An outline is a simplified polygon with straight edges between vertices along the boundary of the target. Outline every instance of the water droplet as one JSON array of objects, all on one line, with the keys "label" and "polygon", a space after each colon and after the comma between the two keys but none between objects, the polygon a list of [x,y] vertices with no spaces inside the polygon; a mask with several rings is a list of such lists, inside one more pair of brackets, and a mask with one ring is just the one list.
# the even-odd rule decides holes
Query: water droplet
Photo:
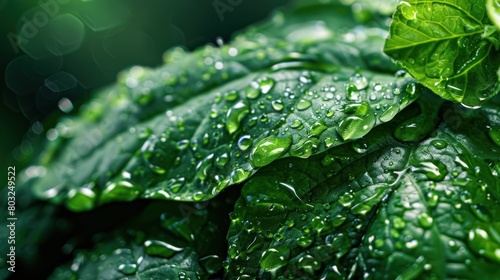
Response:
[{"label": "water droplet", "polygon": [[302,247],[305,248],[311,245],[313,241],[313,239],[309,236],[305,235],[301,235],[297,240],[297,244]]},{"label": "water droplet", "polygon": [[303,128],[303,125],[301,121],[299,120],[294,120],[290,126],[291,128],[295,129],[299,129],[299,130]]},{"label": "water droplet", "polygon": [[346,88],[346,96],[348,100],[355,101],[359,99],[360,97],[360,93],[355,85],[349,84]]},{"label": "water droplet", "polygon": [[311,107],[312,104],[311,101],[303,99],[301,99],[297,104],[297,110],[302,111],[307,109]]},{"label": "water droplet", "polygon": [[313,256],[309,255],[305,255],[301,257],[300,257],[298,261],[298,267],[303,270],[312,275],[314,274],[317,269],[318,271],[321,267],[321,265]]},{"label": "water droplet", "polygon": [[272,106],[274,110],[278,111],[282,111],[284,109],[284,105],[282,101],[280,100],[273,100],[271,103]]},{"label": "water droplet", "polygon": [[328,149],[329,148],[333,146],[335,142],[335,138],[331,137],[327,137],[329,138],[325,138],[325,145]]},{"label": "water droplet", "polygon": [[323,121],[317,121],[311,126],[310,135],[312,137],[318,137],[328,128]]},{"label": "water droplet", "polygon": [[231,172],[231,179],[233,184],[239,183],[243,181],[248,178],[251,174],[251,171],[248,171],[242,168],[237,168]]},{"label": "water droplet", "polygon": [[232,134],[238,130],[240,126],[240,124],[244,117],[248,115],[250,111],[250,106],[248,100],[245,99],[238,102],[228,110],[227,114],[226,127],[229,133]]},{"label": "water droplet", "polygon": [[263,252],[261,257],[260,264],[261,268],[266,271],[273,271],[278,269],[284,266],[288,263],[289,253],[290,255],[290,249],[285,246],[281,246],[274,248],[270,248]]},{"label": "water droplet", "polygon": [[238,141],[238,146],[240,150],[245,151],[249,149],[252,144],[252,140],[250,135],[243,135]]},{"label": "water droplet", "polygon": [[226,153],[223,154],[216,158],[216,163],[218,166],[223,167],[226,165],[229,160],[229,155]]},{"label": "water droplet", "polygon": [[373,112],[368,103],[364,102],[358,105],[350,107],[347,111],[348,112],[354,108],[354,112],[350,115],[343,119],[341,121],[337,129],[338,132],[344,140],[357,139],[362,137],[368,133],[375,125],[375,116]]},{"label": "water droplet", "polygon": [[441,140],[432,140],[431,143],[435,148],[440,150],[445,148],[447,147],[447,143],[445,141]]},{"label": "water droplet", "polygon": [[339,203],[343,205],[345,207],[350,207],[354,199],[353,195],[349,193],[347,193],[339,197]]},{"label": "water droplet", "polygon": [[313,83],[312,82],[312,78],[310,73],[304,72],[299,78],[300,83],[305,84]]},{"label": "water droplet", "polygon": [[448,173],[447,167],[441,162],[439,161],[433,160],[429,160],[431,161],[422,162],[416,166],[414,171],[423,173],[430,179],[434,181],[441,181],[445,178]]},{"label": "water droplet", "polygon": [[172,179],[168,181],[168,184],[167,184],[172,192],[173,193],[177,193],[185,183],[185,178],[179,178],[175,179]]},{"label": "water droplet", "polygon": [[295,157],[306,158],[310,157],[316,148],[318,147],[319,141],[317,138],[305,138],[298,142],[295,146],[295,147],[290,150],[290,155]]},{"label": "water droplet", "polygon": [[239,98],[239,96],[238,92],[237,92],[233,90],[232,91],[226,92],[224,96],[225,96],[225,100],[228,101],[234,101]]},{"label": "water droplet", "polygon": [[107,184],[100,197],[100,203],[104,203],[114,201],[131,201],[137,198],[143,189],[140,185],[136,184],[131,181],[118,179]]},{"label": "water droplet", "polygon": [[91,210],[94,206],[96,198],[96,194],[91,188],[85,187],[77,189],[72,189],[68,192],[66,202],[66,207],[71,210],[75,212],[79,212]]},{"label": "water droplet", "polygon": [[283,156],[290,148],[292,141],[289,137],[269,136],[258,141],[255,147],[251,153],[251,165],[254,167],[262,167]]},{"label": "water droplet", "polygon": [[353,150],[360,154],[365,153],[368,151],[368,144],[365,140],[361,139],[352,142],[352,146]]},{"label": "water droplet", "polygon": [[270,78],[264,77],[258,81],[258,85],[262,94],[266,94],[270,92],[274,86],[275,85],[275,81],[274,80]]},{"label": "water droplet", "polygon": [[395,115],[399,112],[399,105],[395,104],[391,104],[380,116],[379,119],[383,122],[387,122],[393,119]]},{"label": "water droplet", "polygon": [[426,229],[431,227],[433,224],[433,218],[427,214],[425,211],[424,213],[420,213],[417,217],[417,219],[420,225],[421,226]]},{"label": "water droplet", "polygon": [[153,256],[157,256],[167,258],[178,252],[182,251],[183,249],[170,244],[163,241],[155,240],[148,240],[144,242],[144,251],[149,255]]},{"label": "water droplet", "polygon": [[355,86],[358,91],[361,90],[365,89],[368,85],[368,81],[366,77],[358,73],[350,77],[350,84]]},{"label": "water droplet", "polygon": [[136,273],[137,271],[137,264],[120,264],[118,268],[119,271],[126,275],[132,275]]}]

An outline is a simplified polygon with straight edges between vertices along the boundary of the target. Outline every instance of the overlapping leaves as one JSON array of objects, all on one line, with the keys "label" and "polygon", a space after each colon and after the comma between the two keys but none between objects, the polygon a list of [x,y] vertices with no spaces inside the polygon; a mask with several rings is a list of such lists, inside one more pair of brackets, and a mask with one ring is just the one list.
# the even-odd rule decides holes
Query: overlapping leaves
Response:
[{"label": "overlapping leaves", "polygon": [[266,279],[309,279],[319,274],[324,279],[357,279],[368,275],[374,279],[419,278],[460,278],[495,277],[500,259],[498,254],[500,222],[498,218],[500,191],[500,148],[485,128],[498,125],[498,116],[489,115],[500,110],[499,104],[492,103],[482,111],[472,113],[446,103],[440,116],[443,120],[431,135],[419,143],[404,143],[393,138],[392,133],[411,111],[401,113],[397,118],[403,118],[377,128],[361,140],[335,148],[307,160],[282,159],[253,177],[243,188],[241,197],[236,205],[229,236],[228,278],[256,275]]},{"label": "overlapping leaves", "polygon": [[[269,23],[236,37],[232,44],[219,48],[207,47],[190,54],[174,48],[167,56],[167,66],[154,70],[135,67],[121,76],[118,85],[102,93],[85,107],[80,117],[62,121],[50,135],[55,135],[46,152],[39,157],[38,165],[29,169],[30,184],[39,197],[65,203],[73,211],[88,211],[97,205],[113,201],[130,201],[139,197],[193,201],[209,199],[230,185],[244,181],[258,169],[277,159],[288,156],[305,158],[364,135],[375,126],[387,121],[418,97],[422,89],[409,78],[394,74],[394,66],[381,51],[385,31],[377,27],[356,27],[349,10],[342,6],[332,4],[293,10],[286,15],[282,14]],[[338,16],[326,21],[322,21],[322,15],[336,10]],[[390,73],[372,72],[383,68]]]}]

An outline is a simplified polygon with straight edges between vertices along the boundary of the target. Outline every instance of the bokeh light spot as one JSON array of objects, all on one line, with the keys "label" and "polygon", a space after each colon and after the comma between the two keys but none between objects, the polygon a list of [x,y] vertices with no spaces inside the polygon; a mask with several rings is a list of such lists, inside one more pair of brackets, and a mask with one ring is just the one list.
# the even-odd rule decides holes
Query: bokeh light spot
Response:
[{"label": "bokeh light spot", "polygon": [[77,50],[81,45],[83,41],[85,33],[85,29],[83,24],[80,19],[71,14],[63,14],[52,19],[48,26],[48,30],[50,34],[50,39],[46,41],[46,45],[49,50],[55,55],[63,55],[68,54]]},{"label": "bokeh light spot", "polygon": [[45,79],[45,86],[46,86],[53,92],[60,92],[68,90],[73,88],[77,86],[77,81],[75,77],[67,72],[61,71]]},{"label": "bokeh light spot", "polygon": [[128,18],[129,14],[123,1],[87,1],[80,4],[75,13],[88,27],[94,31],[100,31],[112,28],[120,25]]}]

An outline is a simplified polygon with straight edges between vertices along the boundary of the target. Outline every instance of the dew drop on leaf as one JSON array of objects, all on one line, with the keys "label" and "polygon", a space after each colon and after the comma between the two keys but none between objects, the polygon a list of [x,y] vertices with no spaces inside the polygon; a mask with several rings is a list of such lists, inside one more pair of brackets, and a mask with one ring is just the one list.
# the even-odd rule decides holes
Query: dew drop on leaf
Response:
[{"label": "dew drop on leaf", "polygon": [[284,105],[282,101],[278,99],[279,100],[273,100],[271,103],[271,105],[275,111],[279,111],[278,112],[283,110],[284,109]]},{"label": "dew drop on leaf", "polygon": [[96,193],[91,189],[87,187],[83,187],[78,189],[72,189],[68,192],[66,202],[66,206],[71,210],[76,212],[80,212],[90,210],[94,207],[95,202],[96,198]]},{"label": "dew drop on leaf", "polygon": [[118,266],[118,270],[124,274],[127,275],[132,275],[136,273],[137,271],[137,264],[121,264]]},{"label": "dew drop on leaf", "polygon": [[245,151],[249,149],[252,144],[252,140],[250,135],[243,135],[238,141],[238,146],[240,150]]},{"label": "dew drop on leaf", "polygon": [[351,112],[349,111],[354,110],[354,112],[340,121],[337,131],[345,141],[348,140],[360,138],[365,135],[374,127],[375,123],[375,116],[373,112],[368,103],[364,102],[347,108],[346,113]]},{"label": "dew drop on leaf", "polygon": [[311,101],[303,99],[301,99],[297,104],[297,110],[302,111],[307,109],[311,107],[312,104]]},{"label": "dew drop on leaf", "polygon": [[387,122],[393,119],[395,115],[399,112],[399,105],[395,104],[391,104],[380,116],[379,119],[383,122]]},{"label": "dew drop on leaf", "polygon": [[424,173],[430,180],[437,181],[441,181],[445,178],[448,173],[448,171],[446,167],[442,162],[434,160],[430,160],[430,161],[421,162],[416,166],[414,171]]},{"label": "dew drop on leaf", "polygon": [[273,79],[265,77],[265,78],[260,79],[258,82],[258,87],[259,87],[262,94],[266,94],[270,92],[274,86],[275,85],[275,81]]},{"label": "dew drop on leaf", "polygon": [[273,271],[281,267],[285,266],[288,262],[290,252],[289,248],[284,246],[274,248],[270,248],[263,252],[261,257],[260,264],[261,268],[266,271]]},{"label": "dew drop on leaf", "polygon": [[285,154],[290,148],[292,141],[289,137],[269,136],[258,141],[251,153],[251,165],[254,167],[261,167],[267,165],[273,161],[279,158]]},{"label": "dew drop on leaf", "polygon": [[240,126],[240,124],[244,117],[248,115],[250,111],[250,108],[249,103],[246,99],[238,102],[228,110],[227,114],[226,127],[229,133],[232,134],[238,130]]},{"label": "dew drop on leaf", "polygon": [[102,203],[114,201],[131,201],[137,198],[142,191],[143,190],[141,186],[128,180],[118,179],[107,184],[105,188],[101,194],[100,201]]},{"label": "dew drop on leaf", "polygon": [[351,76],[349,80],[351,85],[354,85],[357,91],[362,90],[368,87],[368,79],[364,76],[360,74],[356,74],[352,76]]},{"label": "dew drop on leaf", "polygon": [[424,229],[430,228],[433,224],[433,218],[428,214],[424,212],[425,213],[420,213],[417,217],[418,222],[422,228],[426,228]]}]

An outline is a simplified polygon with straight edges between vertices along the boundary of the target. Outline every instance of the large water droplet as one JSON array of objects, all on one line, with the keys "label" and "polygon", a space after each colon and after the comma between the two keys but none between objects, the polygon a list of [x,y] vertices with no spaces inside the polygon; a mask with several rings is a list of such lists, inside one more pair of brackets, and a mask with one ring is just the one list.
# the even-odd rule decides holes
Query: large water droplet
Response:
[{"label": "large water droplet", "polygon": [[262,167],[283,156],[290,148],[292,141],[289,137],[269,136],[258,141],[255,147],[251,153],[251,165],[254,167]]},{"label": "large water droplet", "polygon": [[311,101],[303,99],[301,99],[297,104],[297,110],[302,111],[307,109],[311,107],[312,104]]},{"label": "large water droplet", "polygon": [[313,256],[309,255],[305,255],[301,257],[300,257],[298,261],[298,267],[303,270],[312,275],[314,274],[317,269],[318,271],[321,267],[321,265]]},{"label": "large water droplet", "polygon": [[107,184],[100,197],[100,203],[104,203],[114,201],[131,201],[137,198],[143,189],[140,185],[136,184],[131,181],[127,180],[119,179],[120,180],[113,181]]},{"label": "large water droplet", "polygon": [[284,109],[284,105],[282,101],[278,99],[279,100],[273,100],[271,103],[272,106],[274,110],[278,111],[282,111]]},{"label": "large water droplet", "polygon": [[[375,116],[369,104],[365,102],[361,103],[361,104],[353,106],[354,112],[350,115],[343,119],[340,123],[337,129],[338,132],[344,140],[357,139],[362,137],[368,133],[375,125]],[[353,108],[349,108],[348,112]]]},{"label": "large water droplet", "polygon": [[124,274],[127,275],[132,275],[136,273],[137,271],[137,264],[130,263],[132,264],[121,264],[118,266],[118,270]]},{"label": "large water droplet", "polygon": [[87,187],[83,187],[78,189],[72,189],[68,192],[67,196],[66,203],[67,208],[75,212],[79,212],[91,210],[94,206],[96,198],[96,193],[91,189]]},{"label": "large water droplet", "polygon": [[414,171],[423,173],[430,179],[434,181],[442,181],[448,173],[447,167],[445,166],[442,162],[434,160],[430,160],[428,161],[422,162],[416,166]]},{"label": "large water droplet", "polygon": [[358,73],[350,77],[350,84],[354,85],[355,86],[357,90],[361,90],[365,89],[368,85],[368,81],[366,77]]},{"label": "large water droplet", "polygon": [[232,134],[238,130],[240,126],[240,124],[244,117],[248,115],[250,111],[250,106],[248,100],[245,99],[238,102],[228,110],[227,114],[226,127],[229,133]]},{"label": "large water droplet", "polygon": [[261,268],[266,271],[273,271],[281,267],[285,266],[288,262],[290,251],[289,247],[283,246],[274,248],[270,248],[265,251],[264,252],[261,257],[260,264]]},{"label": "large water droplet", "polygon": [[426,229],[431,227],[433,224],[433,219],[428,213],[424,212],[422,213],[420,213],[417,217],[417,219],[420,225],[421,226]]},{"label": "large water droplet", "polygon": [[258,81],[258,85],[262,94],[266,94],[271,91],[275,84],[275,82],[274,80],[270,78],[264,77]]},{"label": "large water droplet", "polygon": [[387,108],[379,117],[380,121],[385,122],[387,122],[393,119],[395,115],[399,112],[399,107],[397,104],[393,104]]},{"label": "large water droplet", "polygon": [[306,158],[310,157],[317,148],[319,144],[319,140],[316,138],[305,138],[298,142],[295,146],[295,147],[290,150],[290,155],[294,156],[295,157]]},{"label": "large water droplet", "polygon": [[249,149],[249,148],[252,144],[252,140],[250,135],[243,135],[238,141],[238,146],[240,150],[245,151]]}]

